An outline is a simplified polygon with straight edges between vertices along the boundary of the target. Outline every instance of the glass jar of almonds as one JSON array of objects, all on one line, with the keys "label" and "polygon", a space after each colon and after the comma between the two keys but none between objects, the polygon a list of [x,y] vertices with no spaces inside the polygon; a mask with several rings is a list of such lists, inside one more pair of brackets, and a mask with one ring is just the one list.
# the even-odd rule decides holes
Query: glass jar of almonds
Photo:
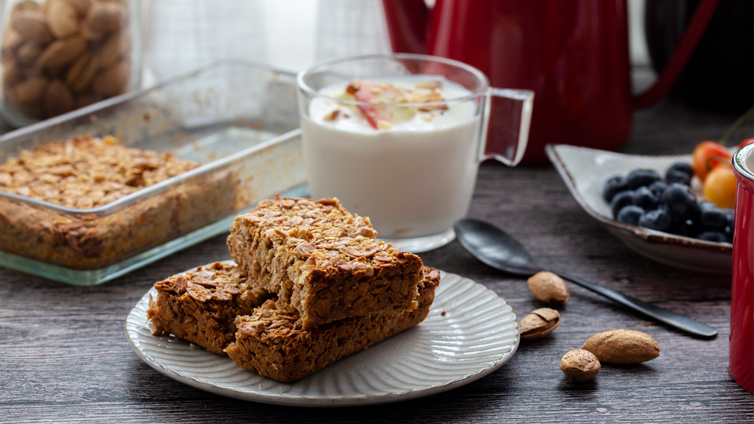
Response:
[{"label": "glass jar of almonds", "polygon": [[6,1],[2,24],[2,48],[0,58],[2,69],[2,115],[12,125],[21,126],[68,112],[123,93],[139,86],[141,54],[138,41],[138,0],[22,0]]}]

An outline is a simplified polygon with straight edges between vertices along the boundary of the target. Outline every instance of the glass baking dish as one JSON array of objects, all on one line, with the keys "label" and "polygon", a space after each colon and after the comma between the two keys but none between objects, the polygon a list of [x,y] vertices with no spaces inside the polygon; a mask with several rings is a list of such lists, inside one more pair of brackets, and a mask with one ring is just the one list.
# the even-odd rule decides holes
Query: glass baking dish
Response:
[{"label": "glass baking dish", "polygon": [[296,96],[295,75],[250,62],[224,61],[174,79],[155,87],[130,93],[9,133],[0,139],[0,162],[48,142],[85,134],[97,137],[115,135],[125,146],[162,152],[171,151],[177,158],[201,162],[202,166],[94,209],[74,209],[27,197],[0,191],[0,265],[62,282],[83,286],[103,283],[208,238],[226,232],[237,214],[247,211],[261,199],[276,195],[305,195],[307,191],[302,155]]}]

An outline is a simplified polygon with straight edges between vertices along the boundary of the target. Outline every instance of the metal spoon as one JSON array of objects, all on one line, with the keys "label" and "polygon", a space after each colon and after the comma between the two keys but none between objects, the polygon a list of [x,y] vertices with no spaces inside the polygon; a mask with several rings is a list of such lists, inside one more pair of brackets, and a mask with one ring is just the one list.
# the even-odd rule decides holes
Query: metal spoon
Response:
[{"label": "metal spoon", "polygon": [[[454,229],[460,244],[472,255],[484,263],[492,267],[510,273],[527,277],[544,270],[535,264],[529,252],[515,239],[501,229],[489,223],[474,219],[463,219],[455,224]],[[717,334],[717,330],[704,324],[684,316],[680,315],[601,286],[587,282],[581,279],[557,273],[563,278],[589,290],[605,297],[620,305],[681,331],[700,338],[714,338]]]}]

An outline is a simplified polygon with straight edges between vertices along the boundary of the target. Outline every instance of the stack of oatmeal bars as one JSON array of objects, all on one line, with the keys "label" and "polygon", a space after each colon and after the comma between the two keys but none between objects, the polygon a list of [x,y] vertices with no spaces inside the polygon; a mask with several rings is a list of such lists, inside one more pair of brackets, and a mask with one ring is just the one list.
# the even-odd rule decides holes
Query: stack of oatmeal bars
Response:
[{"label": "stack of oatmeal bars", "polygon": [[426,318],[439,280],[439,272],[424,266],[419,257],[375,239],[377,235],[368,218],[351,215],[334,199],[278,198],[264,201],[248,214],[236,217],[227,243],[236,265],[217,263],[156,283],[157,299],[152,301],[148,313],[155,334],[172,334],[217,353],[229,355],[238,366],[281,381],[298,380],[338,360],[417,324]]}]

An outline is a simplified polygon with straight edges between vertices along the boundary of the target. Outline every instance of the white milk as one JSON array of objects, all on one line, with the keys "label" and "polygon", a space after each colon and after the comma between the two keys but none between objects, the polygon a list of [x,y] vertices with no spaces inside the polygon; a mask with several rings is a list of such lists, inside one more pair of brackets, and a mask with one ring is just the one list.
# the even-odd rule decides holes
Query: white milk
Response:
[{"label": "white milk", "polygon": [[[419,112],[408,121],[396,123],[388,129],[375,129],[358,113],[332,99],[317,97],[310,102],[309,117],[302,117],[304,157],[313,198],[337,197],[350,212],[369,217],[381,238],[410,238],[437,235],[451,228],[454,222],[464,217],[468,209],[476,178],[480,119],[475,101],[452,102],[452,100],[472,93],[458,85],[442,79],[442,97],[448,101],[449,110],[443,111]],[[438,78],[434,76],[412,76],[399,79],[392,78],[379,81],[413,88],[417,82]],[[344,92],[347,82],[321,90],[321,94],[334,97]],[[331,120],[334,109],[340,109],[337,118]]]}]

